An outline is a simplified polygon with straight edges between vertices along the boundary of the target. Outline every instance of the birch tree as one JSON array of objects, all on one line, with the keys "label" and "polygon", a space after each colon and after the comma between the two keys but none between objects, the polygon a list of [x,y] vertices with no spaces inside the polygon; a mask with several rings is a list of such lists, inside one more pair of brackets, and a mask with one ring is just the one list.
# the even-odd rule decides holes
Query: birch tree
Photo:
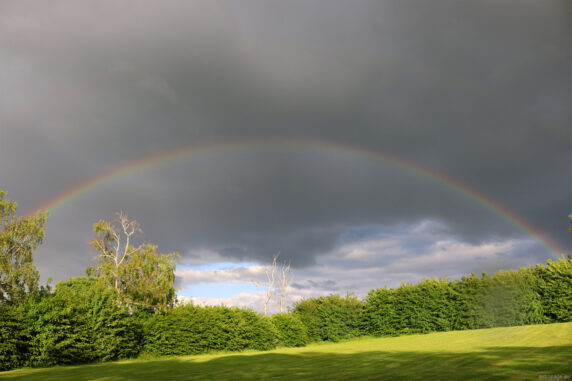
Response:
[{"label": "birch tree", "polygon": [[290,271],[291,268],[290,263],[286,264],[286,262],[279,263],[278,260],[280,253],[278,253],[273,256],[273,260],[271,265],[266,267],[264,271],[266,280],[263,284],[265,289],[261,292],[259,292],[261,283],[257,281],[253,281],[258,295],[262,294],[262,302],[265,317],[269,315],[269,307],[272,300],[277,294],[278,298],[279,311],[282,312],[284,311],[288,288],[293,280],[293,276]]},{"label": "birch tree", "polygon": [[265,270],[266,280],[266,290],[264,296],[263,304],[264,310],[264,316],[268,316],[268,307],[273,295],[274,295],[275,289],[276,275],[276,271],[277,259],[280,253],[278,253],[273,256],[273,262],[271,266]]},{"label": "birch tree", "polygon": [[285,303],[286,301],[288,288],[292,282],[293,276],[290,271],[291,267],[291,263],[286,264],[286,262],[281,262],[278,276],[279,298],[279,309],[280,313],[284,312]]},{"label": "birch tree", "polygon": [[42,212],[30,217],[19,217],[15,215],[17,203],[3,198],[8,193],[0,189],[0,303],[16,303],[24,301],[28,294],[32,291],[37,290],[39,282],[39,274],[32,261],[34,252],[43,239],[45,232],[45,226],[47,219],[47,212]]},{"label": "birch tree", "polygon": [[132,309],[137,308],[166,309],[173,306],[176,298],[174,285],[175,259],[180,255],[176,252],[167,254],[159,253],[156,245],[146,242],[135,245],[135,242],[141,239],[143,232],[138,222],[133,219],[129,219],[125,213],[119,212],[115,224],[105,220],[96,221],[93,228],[96,238],[90,243],[97,253],[97,264],[88,268],[87,272],[89,276],[96,277],[107,286],[115,289],[119,294],[121,303]]},{"label": "birch tree", "polygon": [[142,245],[133,248],[132,239],[143,234],[139,224],[136,220],[130,220],[124,212],[119,212],[117,216],[116,224],[103,220],[96,222],[93,227],[96,237],[91,243],[92,247],[98,252],[98,258],[99,262],[97,267],[88,269],[89,275],[94,275],[105,279],[116,291],[121,292],[121,281],[120,270],[123,264],[135,253],[141,249]]}]

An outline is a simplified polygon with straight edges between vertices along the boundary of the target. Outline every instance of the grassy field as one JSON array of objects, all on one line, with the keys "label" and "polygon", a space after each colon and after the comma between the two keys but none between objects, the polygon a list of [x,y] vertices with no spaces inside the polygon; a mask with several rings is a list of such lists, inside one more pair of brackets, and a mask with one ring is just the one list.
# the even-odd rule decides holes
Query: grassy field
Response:
[{"label": "grassy field", "polygon": [[449,332],[388,338],[363,338],[336,344],[315,344],[302,348],[273,350],[268,352],[224,353],[172,358],[142,359],[90,365],[59,367],[43,369],[24,369],[0,373],[0,379],[7,380],[190,380],[202,379],[213,380],[305,379],[328,380],[389,380],[394,379],[417,380],[475,380],[572,379],[572,323]]}]

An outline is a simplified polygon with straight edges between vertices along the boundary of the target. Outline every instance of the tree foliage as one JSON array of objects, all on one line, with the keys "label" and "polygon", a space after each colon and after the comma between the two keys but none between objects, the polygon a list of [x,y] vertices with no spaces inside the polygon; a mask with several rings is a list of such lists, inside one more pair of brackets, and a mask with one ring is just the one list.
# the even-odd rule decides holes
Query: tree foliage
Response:
[{"label": "tree foliage", "polygon": [[44,237],[47,218],[47,213],[41,212],[31,217],[19,217],[15,215],[17,203],[3,198],[8,194],[0,189],[0,303],[22,303],[29,293],[38,289],[39,279],[39,274],[32,262],[33,253]]},{"label": "tree foliage", "polygon": [[143,233],[137,220],[131,220],[123,213],[119,213],[116,224],[103,220],[94,223],[94,231],[96,238],[91,242],[92,246],[97,252],[98,263],[87,270],[88,275],[97,279],[105,285],[117,291],[120,303],[131,309],[143,309],[162,310],[173,307],[176,300],[174,285],[175,259],[180,255],[176,252],[167,254],[159,253],[157,246],[147,242],[134,246],[134,241]]}]

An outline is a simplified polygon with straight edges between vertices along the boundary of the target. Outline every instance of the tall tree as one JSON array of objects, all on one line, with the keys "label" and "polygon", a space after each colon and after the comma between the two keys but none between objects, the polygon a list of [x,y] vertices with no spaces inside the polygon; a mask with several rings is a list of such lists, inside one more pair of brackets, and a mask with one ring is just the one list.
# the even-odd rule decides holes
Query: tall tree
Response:
[{"label": "tall tree", "polygon": [[293,276],[290,271],[291,269],[291,265],[289,261],[287,265],[286,262],[282,262],[280,265],[280,270],[278,275],[279,295],[279,311],[280,313],[284,312],[288,288],[292,284]]},{"label": "tall tree", "polygon": [[4,198],[8,193],[0,189],[0,303],[18,303],[24,301],[29,292],[37,290],[39,281],[39,274],[32,262],[33,253],[44,237],[48,212],[40,212],[30,217],[20,217],[16,216],[17,203]]},{"label": "tall tree", "polygon": [[271,265],[265,267],[264,271],[266,276],[266,280],[263,284],[264,288],[262,292],[258,291],[261,284],[259,281],[253,281],[258,295],[262,295],[262,302],[265,317],[269,315],[269,306],[272,299],[277,293],[279,309],[280,313],[284,312],[288,288],[292,282],[293,276],[290,271],[290,263],[282,262],[277,262],[281,252],[279,252],[273,256],[273,261]]},{"label": "tall tree", "polygon": [[174,307],[176,300],[176,291],[174,287],[175,271],[176,265],[175,261],[179,254],[175,252],[167,254],[158,253],[158,246],[150,244],[146,244],[141,248],[135,252],[125,264],[122,268],[121,275],[123,290],[123,295],[128,305],[143,308],[151,307],[155,309],[164,309]]},{"label": "tall tree", "polygon": [[94,224],[93,228],[96,238],[90,243],[98,253],[99,264],[94,268],[89,268],[88,272],[103,279],[119,293],[121,290],[121,271],[124,264],[131,256],[142,248],[142,244],[136,247],[132,246],[133,239],[137,238],[143,234],[139,224],[136,220],[130,220],[125,213],[121,212],[117,214],[117,219],[115,224],[105,220],[100,220]]},{"label": "tall tree", "polygon": [[264,316],[268,316],[268,306],[272,297],[274,294],[276,278],[277,263],[277,259],[280,253],[278,253],[273,256],[273,262],[271,266],[265,270],[267,280],[266,285],[266,290],[264,294],[263,304],[264,308]]},{"label": "tall tree", "polygon": [[99,279],[107,286],[116,290],[120,297],[120,302],[132,309],[137,308],[166,309],[173,306],[176,299],[174,284],[175,260],[179,255],[177,251],[167,254],[159,253],[156,245],[146,242],[135,245],[135,241],[140,240],[143,233],[138,222],[133,219],[129,219],[125,213],[117,213],[117,220],[113,223],[102,219],[94,224],[94,230],[96,237],[91,243],[92,247],[96,250],[98,263],[87,270],[88,275]]}]

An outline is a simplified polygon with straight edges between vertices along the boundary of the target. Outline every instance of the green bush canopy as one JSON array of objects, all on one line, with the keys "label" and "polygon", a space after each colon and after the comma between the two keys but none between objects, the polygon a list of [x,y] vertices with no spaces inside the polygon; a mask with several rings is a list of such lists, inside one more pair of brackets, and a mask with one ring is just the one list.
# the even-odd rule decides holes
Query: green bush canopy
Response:
[{"label": "green bush canopy", "polygon": [[251,310],[221,306],[199,306],[188,304],[166,309],[130,309],[121,303],[116,290],[105,285],[93,278],[79,277],[58,283],[54,290],[43,288],[31,293],[24,303],[0,303],[0,371],[23,366],[45,366],[105,361],[148,355],[188,355],[214,351],[268,350],[278,346],[291,347],[303,346],[310,342],[337,341],[364,335],[381,336],[572,321],[572,258],[563,256],[557,261],[548,260],[545,265],[498,272],[492,276],[471,274],[453,282],[447,279],[424,279],[416,284],[404,284],[394,289],[382,288],[371,290],[363,301],[352,295],[332,295],[305,299],[295,303],[290,312],[277,314],[269,318]]}]

